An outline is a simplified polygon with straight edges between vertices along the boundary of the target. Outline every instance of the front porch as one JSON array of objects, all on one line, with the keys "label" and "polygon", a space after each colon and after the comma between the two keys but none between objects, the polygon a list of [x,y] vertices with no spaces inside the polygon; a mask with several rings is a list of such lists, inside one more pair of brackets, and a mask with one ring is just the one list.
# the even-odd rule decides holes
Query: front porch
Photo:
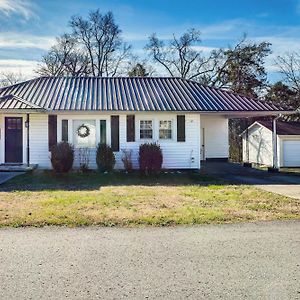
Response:
[{"label": "front porch", "polygon": [[3,163],[1,164],[0,165],[0,172],[28,172],[32,171],[38,167],[38,164],[30,164],[14,163]]}]

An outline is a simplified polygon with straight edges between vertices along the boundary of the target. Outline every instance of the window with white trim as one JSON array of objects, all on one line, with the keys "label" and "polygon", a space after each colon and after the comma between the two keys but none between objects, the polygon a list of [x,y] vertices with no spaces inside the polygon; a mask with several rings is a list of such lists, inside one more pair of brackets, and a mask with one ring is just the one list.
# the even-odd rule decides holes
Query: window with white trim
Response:
[{"label": "window with white trim", "polygon": [[140,139],[152,139],[153,135],[153,125],[152,120],[141,120],[140,123]]},{"label": "window with white trim", "polygon": [[172,121],[170,120],[160,120],[159,123],[159,139],[172,139]]}]

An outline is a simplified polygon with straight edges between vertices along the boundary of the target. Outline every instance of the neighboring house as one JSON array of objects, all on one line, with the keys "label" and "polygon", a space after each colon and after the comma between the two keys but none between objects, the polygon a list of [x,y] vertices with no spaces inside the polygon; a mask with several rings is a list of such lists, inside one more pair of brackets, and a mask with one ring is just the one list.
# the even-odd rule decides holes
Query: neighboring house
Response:
[{"label": "neighboring house", "polygon": [[227,159],[229,150],[228,137],[228,119],[251,116],[277,115],[285,109],[227,91],[203,86],[196,82],[175,78],[110,78],[88,77],[41,77],[0,89],[0,163],[24,163],[38,164],[40,168],[51,168],[49,148],[58,142],[67,141],[74,145],[76,156],[74,167],[78,167],[80,149],[88,149],[90,168],[96,168],[95,157],[96,145],[100,142],[110,144],[116,156],[116,168],[122,168],[122,149],[131,149],[134,168],[138,168],[138,153],[139,145],[146,142],[159,142],[163,152],[163,168],[182,169],[200,169],[200,160],[211,159]]},{"label": "neighboring house", "polygon": [[[243,141],[243,161],[265,165],[269,166],[273,166],[273,122],[271,121],[258,121],[254,123],[248,128],[248,134],[245,130],[242,135]],[[290,122],[276,121],[277,145],[277,166],[282,167],[300,167],[300,122]]]}]

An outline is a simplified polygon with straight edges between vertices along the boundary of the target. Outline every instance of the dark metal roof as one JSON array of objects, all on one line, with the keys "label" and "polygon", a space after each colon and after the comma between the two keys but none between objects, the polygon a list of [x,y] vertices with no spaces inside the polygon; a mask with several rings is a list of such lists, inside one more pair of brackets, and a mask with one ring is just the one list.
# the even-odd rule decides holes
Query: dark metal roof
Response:
[{"label": "dark metal roof", "polygon": [[[132,78],[126,77],[111,78],[89,77],[41,77],[0,89],[0,98],[6,96],[15,96],[36,106],[48,110],[110,111],[220,111],[224,112],[241,111],[245,111],[249,112],[258,111],[284,111],[286,109],[261,101],[253,99],[231,92],[205,86],[193,81],[186,80],[178,78],[156,77],[136,77]],[[15,102],[7,103],[0,108],[13,109],[16,107]]]},{"label": "dark metal roof", "polygon": [[0,98],[0,109],[31,109],[38,110],[42,109],[42,108],[35,104],[25,100],[17,96],[10,94],[9,95],[1,97]]},{"label": "dark metal roof", "polygon": [[[276,124],[276,131],[278,135],[300,135],[300,122],[289,122],[277,121]],[[258,123],[272,131],[273,131],[273,123],[270,119],[270,121],[266,120],[267,121],[257,121],[257,123]]]}]

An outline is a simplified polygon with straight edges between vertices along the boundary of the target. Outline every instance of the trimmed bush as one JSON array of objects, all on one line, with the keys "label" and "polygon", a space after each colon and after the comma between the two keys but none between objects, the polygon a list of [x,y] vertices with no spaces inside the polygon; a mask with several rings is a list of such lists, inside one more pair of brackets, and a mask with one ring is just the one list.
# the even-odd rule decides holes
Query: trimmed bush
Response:
[{"label": "trimmed bush", "polygon": [[72,145],[67,142],[61,142],[56,145],[54,145],[51,149],[51,163],[53,168],[55,172],[60,173],[66,173],[71,170],[74,160],[74,150]]},{"label": "trimmed bush", "polygon": [[163,156],[162,151],[159,145],[155,143],[146,143],[139,146],[139,163],[140,171],[145,174],[154,174],[160,172],[161,168],[162,168]]},{"label": "trimmed bush", "polygon": [[112,171],[115,165],[115,156],[113,152],[111,147],[105,144],[101,144],[99,143],[97,147],[96,157],[96,161],[98,168],[101,172],[110,171]]}]

